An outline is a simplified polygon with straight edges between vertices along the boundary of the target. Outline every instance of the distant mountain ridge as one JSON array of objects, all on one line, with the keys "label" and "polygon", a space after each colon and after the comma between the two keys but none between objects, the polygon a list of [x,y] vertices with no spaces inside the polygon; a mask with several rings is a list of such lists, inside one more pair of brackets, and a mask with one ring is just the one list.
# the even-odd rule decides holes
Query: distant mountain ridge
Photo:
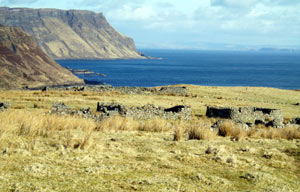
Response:
[{"label": "distant mountain ridge", "polygon": [[42,50],[55,59],[109,59],[132,58],[143,58],[137,51],[133,40],[123,35],[110,26],[102,13],[96,13],[91,11],[77,10],[42,9],[14,8],[0,7],[0,24],[7,26],[13,26],[22,28],[26,32],[33,36]]},{"label": "distant mountain ridge", "polygon": [[84,83],[82,79],[80,79],[74,75],[68,70],[64,68],[57,63],[50,57],[41,50],[38,46],[33,37],[23,31],[19,28],[13,27],[5,27],[0,25],[0,88],[20,88],[28,86],[29,87],[54,86],[59,85],[82,84]]}]

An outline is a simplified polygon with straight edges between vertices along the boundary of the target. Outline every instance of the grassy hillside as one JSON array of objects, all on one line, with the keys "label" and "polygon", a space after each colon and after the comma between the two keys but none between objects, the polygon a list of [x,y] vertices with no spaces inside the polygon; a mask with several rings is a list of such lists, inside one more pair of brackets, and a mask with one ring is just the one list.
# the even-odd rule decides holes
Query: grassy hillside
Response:
[{"label": "grassy hillside", "polygon": [[[0,92],[0,101],[8,101],[12,104],[10,109],[0,113],[0,191],[222,191],[297,191],[300,183],[300,134],[297,127],[289,127],[282,130],[262,127],[256,127],[260,132],[243,131],[231,122],[224,122],[225,137],[207,128],[216,120],[203,117],[207,105],[226,106],[251,106],[275,108],[283,109],[286,118],[300,117],[300,107],[294,104],[299,103],[300,92],[296,91],[267,88],[223,87],[211,87],[189,86],[191,94],[187,97],[160,95],[129,95],[116,92],[84,92],[62,91],[15,91],[9,90]],[[50,115],[44,113],[50,110],[53,102],[62,102],[74,109],[89,107],[96,113],[96,101],[112,102],[113,101],[132,106],[144,105],[150,103],[167,107],[180,104],[186,104],[191,106],[194,113],[193,120],[186,122],[177,120],[169,121],[158,119],[143,121],[136,121],[129,118],[114,117],[103,122],[98,122],[78,117]]]}]

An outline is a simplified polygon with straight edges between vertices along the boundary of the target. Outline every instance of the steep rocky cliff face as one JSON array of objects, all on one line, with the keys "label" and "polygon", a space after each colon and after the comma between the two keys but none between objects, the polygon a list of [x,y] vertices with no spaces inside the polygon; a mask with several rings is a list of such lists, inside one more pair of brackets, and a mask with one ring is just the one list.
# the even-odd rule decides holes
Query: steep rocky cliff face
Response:
[{"label": "steep rocky cliff face", "polygon": [[0,87],[5,88],[20,88],[25,86],[34,87],[54,85],[75,84],[83,84],[83,80],[80,79],[75,76],[69,71],[61,66],[39,48],[33,37],[23,31],[19,28],[11,27],[5,27],[0,24]]},{"label": "steep rocky cliff face", "polygon": [[97,13],[89,11],[73,10],[42,9],[12,8],[2,7],[0,10],[0,24],[7,26],[14,26],[22,28],[26,32],[32,35],[37,41],[40,47],[49,55],[56,59],[65,59],[69,58],[73,59],[84,58],[110,59],[119,58],[142,58],[136,50],[133,40],[121,34],[109,25],[102,13]]}]

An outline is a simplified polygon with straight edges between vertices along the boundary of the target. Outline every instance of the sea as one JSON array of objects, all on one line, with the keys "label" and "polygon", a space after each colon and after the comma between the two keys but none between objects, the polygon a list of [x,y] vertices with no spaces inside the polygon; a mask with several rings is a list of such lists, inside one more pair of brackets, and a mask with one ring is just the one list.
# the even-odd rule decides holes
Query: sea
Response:
[{"label": "sea", "polygon": [[271,87],[285,89],[300,89],[300,53],[282,52],[238,51],[211,51],[189,50],[155,50],[145,49],[140,51],[149,56],[155,57],[159,59],[135,59],[113,60],[57,60],[62,66],[74,69],[85,69],[93,71],[97,73],[105,74],[105,77],[101,76],[89,76],[81,74],[77,76],[84,79],[88,82],[108,84],[115,86],[129,86],[148,87],[181,84],[190,84],[206,86],[240,86],[263,87]]}]

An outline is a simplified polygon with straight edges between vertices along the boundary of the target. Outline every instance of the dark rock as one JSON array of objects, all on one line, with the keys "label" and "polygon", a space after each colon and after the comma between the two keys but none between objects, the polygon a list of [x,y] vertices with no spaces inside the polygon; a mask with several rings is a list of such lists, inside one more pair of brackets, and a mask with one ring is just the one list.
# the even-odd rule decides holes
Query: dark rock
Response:
[{"label": "dark rock", "polygon": [[265,125],[265,122],[261,120],[255,120],[255,125],[261,125],[259,124]]},{"label": "dark rock", "polygon": [[6,102],[0,102],[0,111],[3,111],[9,108],[10,107],[10,103]]},{"label": "dark rock", "polygon": [[41,89],[42,91],[43,92],[47,91],[47,87],[44,87]]},{"label": "dark rock", "polygon": [[179,106],[175,106],[171,108],[166,109],[163,111],[167,112],[171,112],[178,113],[182,111],[186,108],[186,106],[180,105]]},{"label": "dark rock", "polygon": [[295,124],[300,125],[300,118],[294,118],[291,120],[291,124]]},{"label": "dark rock", "polygon": [[247,174],[240,176],[240,178],[244,179],[250,182],[251,181],[255,180],[256,179],[255,176],[249,173],[245,173]]},{"label": "dark rock", "polygon": [[85,89],[85,87],[84,86],[80,86],[80,87],[77,86],[72,88],[74,89],[72,90],[77,91],[84,91]]}]

